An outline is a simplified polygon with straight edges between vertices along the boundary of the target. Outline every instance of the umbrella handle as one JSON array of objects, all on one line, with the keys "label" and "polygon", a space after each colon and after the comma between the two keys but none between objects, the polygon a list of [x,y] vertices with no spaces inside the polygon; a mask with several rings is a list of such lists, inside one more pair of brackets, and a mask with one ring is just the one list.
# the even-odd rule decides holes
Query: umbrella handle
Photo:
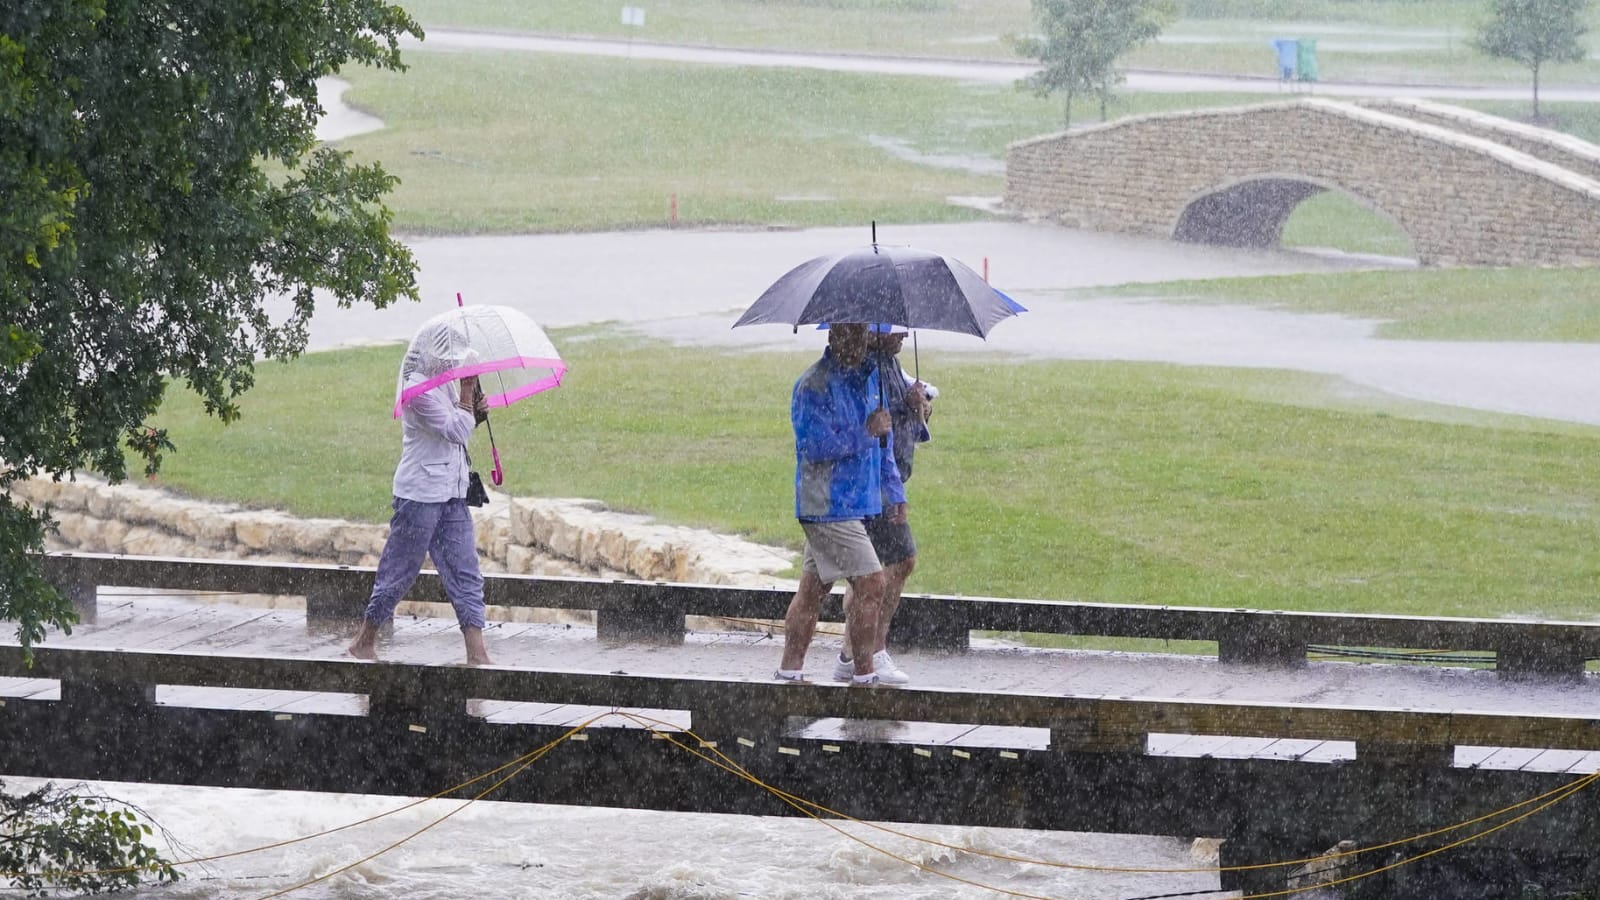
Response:
[{"label": "umbrella handle", "polygon": [[[879,401],[879,409],[886,409],[885,391],[883,383],[883,372],[881,366],[878,373]],[[887,434],[879,436],[879,443],[880,449],[886,449],[888,446]]]},{"label": "umbrella handle", "polygon": [[491,474],[491,480],[494,485],[499,486],[503,483],[503,471],[489,418],[485,415],[484,422],[491,445],[491,452],[493,463]]}]

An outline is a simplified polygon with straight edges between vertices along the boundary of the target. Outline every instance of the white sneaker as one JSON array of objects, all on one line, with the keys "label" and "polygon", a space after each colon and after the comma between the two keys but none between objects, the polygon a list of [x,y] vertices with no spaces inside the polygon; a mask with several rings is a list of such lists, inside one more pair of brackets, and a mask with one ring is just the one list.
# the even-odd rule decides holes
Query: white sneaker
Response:
[{"label": "white sneaker", "polygon": [[895,664],[888,652],[885,650],[874,653],[872,658],[874,671],[878,674],[881,682],[885,684],[901,685],[908,684],[911,680],[910,676]]},{"label": "white sneaker", "polygon": [[773,677],[776,680],[789,683],[802,683],[806,682],[803,672],[790,672],[780,669],[774,672]]},{"label": "white sneaker", "polygon": [[833,670],[832,676],[835,681],[844,682],[850,681],[854,675],[854,664],[852,660],[845,660],[841,659],[836,656],[835,664]]}]

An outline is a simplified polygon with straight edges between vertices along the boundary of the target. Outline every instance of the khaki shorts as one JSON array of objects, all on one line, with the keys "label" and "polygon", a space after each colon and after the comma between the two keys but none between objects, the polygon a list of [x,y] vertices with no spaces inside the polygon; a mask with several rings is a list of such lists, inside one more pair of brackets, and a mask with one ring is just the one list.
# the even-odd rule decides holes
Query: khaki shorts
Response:
[{"label": "khaki shorts", "polygon": [[824,584],[830,584],[842,578],[853,578],[877,573],[882,569],[861,519],[829,522],[800,522],[806,537],[802,566],[803,573],[815,574]]}]

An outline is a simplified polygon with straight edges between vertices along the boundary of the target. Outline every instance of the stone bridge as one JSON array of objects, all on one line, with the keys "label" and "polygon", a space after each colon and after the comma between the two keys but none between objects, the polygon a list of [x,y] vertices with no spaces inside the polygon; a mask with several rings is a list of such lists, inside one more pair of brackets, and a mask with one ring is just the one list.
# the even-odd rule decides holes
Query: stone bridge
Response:
[{"label": "stone bridge", "polygon": [[1076,227],[1231,246],[1275,247],[1290,214],[1301,201],[1327,190],[1339,191],[1395,223],[1409,238],[1419,262],[1429,265],[1582,265],[1600,261],[1600,147],[1572,137],[1461,108],[1423,101],[1382,100],[1357,104],[1314,98],[1241,107],[1138,116],[1018,142],[1008,149],[1005,207],[1015,214]]}]

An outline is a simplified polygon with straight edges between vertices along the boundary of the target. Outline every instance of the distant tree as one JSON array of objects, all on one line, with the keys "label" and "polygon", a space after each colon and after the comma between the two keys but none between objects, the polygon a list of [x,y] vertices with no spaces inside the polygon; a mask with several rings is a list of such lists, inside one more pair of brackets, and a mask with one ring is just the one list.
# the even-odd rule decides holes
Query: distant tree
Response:
[{"label": "distant tree", "polygon": [[1475,40],[1476,48],[1493,57],[1515,60],[1532,71],[1533,115],[1539,116],[1539,90],[1541,69],[1546,63],[1576,62],[1585,59],[1586,51],[1581,38],[1587,30],[1582,18],[1589,0],[1491,0],[1491,18],[1484,24]]},{"label": "distant tree", "polygon": [[1064,125],[1070,127],[1074,99],[1092,95],[1098,97],[1103,120],[1113,87],[1124,79],[1115,67],[1116,60],[1128,51],[1158,36],[1165,24],[1175,15],[1175,0],[1032,0],[1033,14],[1039,34],[1012,38],[1012,45],[1018,54],[1039,60],[1043,68],[1019,81],[1018,86],[1044,97],[1060,93],[1064,99]]},{"label": "distant tree", "polygon": [[[352,63],[400,70],[398,39],[421,30],[401,8],[373,0],[9,0],[0,4],[0,619],[16,621],[24,649],[43,637],[45,626],[71,627],[73,610],[41,577],[36,558],[50,524],[46,512],[12,499],[11,484],[40,473],[60,478],[81,469],[123,480],[128,453],[152,473],[172,446],[164,432],[144,428],[171,381],[183,381],[224,423],[235,419],[258,358],[289,358],[303,350],[316,291],[344,307],[361,300],[379,307],[416,294],[412,255],[388,234],[389,212],[381,202],[394,181],[378,165],[352,165],[346,153],[316,145],[317,79]],[[273,320],[265,301],[282,296],[291,310]]]}]

